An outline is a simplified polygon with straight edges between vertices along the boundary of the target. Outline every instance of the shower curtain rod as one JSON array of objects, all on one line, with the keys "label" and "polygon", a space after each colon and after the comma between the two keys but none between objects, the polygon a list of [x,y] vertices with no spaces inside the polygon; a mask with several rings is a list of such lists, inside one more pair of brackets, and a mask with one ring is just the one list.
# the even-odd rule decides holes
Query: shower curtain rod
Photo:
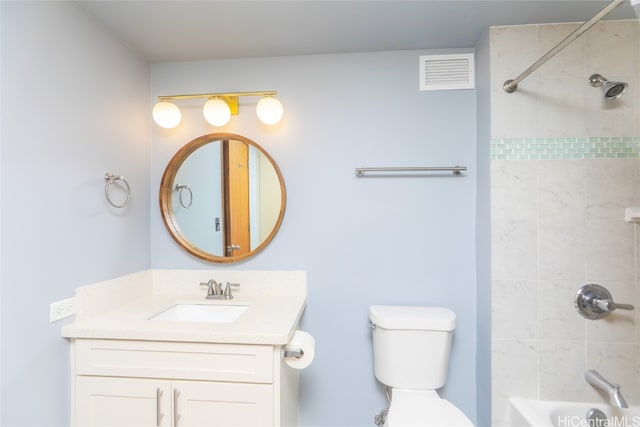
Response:
[{"label": "shower curtain rod", "polygon": [[517,78],[505,81],[503,85],[503,90],[508,93],[512,93],[516,91],[518,84],[568,45],[602,19],[614,9],[626,1],[624,0],[613,0],[611,3],[589,20],[583,24],[554,47],[550,50],[537,61],[520,74]]}]

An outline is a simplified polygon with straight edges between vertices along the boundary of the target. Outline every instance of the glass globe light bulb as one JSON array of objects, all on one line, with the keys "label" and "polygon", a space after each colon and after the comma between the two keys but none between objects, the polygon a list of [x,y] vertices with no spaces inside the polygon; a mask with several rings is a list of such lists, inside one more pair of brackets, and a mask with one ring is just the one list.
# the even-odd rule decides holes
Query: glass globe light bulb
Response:
[{"label": "glass globe light bulb", "polygon": [[283,107],[281,102],[276,98],[272,96],[266,96],[261,99],[257,104],[256,111],[259,120],[265,124],[270,125],[274,125],[280,122],[282,118],[283,114]]},{"label": "glass globe light bulb", "polygon": [[214,126],[220,127],[226,125],[229,121],[231,117],[231,111],[229,105],[223,100],[219,98],[210,98],[205,104],[203,108],[203,113],[205,118],[207,122]]},{"label": "glass globe light bulb", "polygon": [[181,119],[181,113],[178,107],[174,104],[170,102],[166,101],[158,101],[155,105],[152,111],[152,115],[156,123],[160,126],[167,129],[174,128],[180,123]]}]

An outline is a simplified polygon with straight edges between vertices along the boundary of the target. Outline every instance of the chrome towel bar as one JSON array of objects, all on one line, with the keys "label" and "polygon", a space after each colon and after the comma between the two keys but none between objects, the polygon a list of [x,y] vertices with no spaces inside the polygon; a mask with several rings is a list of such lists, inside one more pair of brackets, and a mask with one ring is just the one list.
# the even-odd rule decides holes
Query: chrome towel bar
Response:
[{"label": "chrome towel bar", "polygon": [[370,167],[366,168],[362,167],[358,168],[355,168],[355,172],[356,176],[361,177],[368,172],[398,172],[402,173],[411,172],[453,172],[454,175],[462,175],[462,172],[466,171],[468,167],[462,166],[453,166],[449,167]]}]

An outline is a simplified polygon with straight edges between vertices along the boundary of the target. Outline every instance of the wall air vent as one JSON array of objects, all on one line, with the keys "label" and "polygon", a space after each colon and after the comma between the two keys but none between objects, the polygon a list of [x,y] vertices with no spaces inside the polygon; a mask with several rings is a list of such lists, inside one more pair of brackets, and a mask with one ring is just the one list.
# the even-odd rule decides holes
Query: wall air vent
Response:
[{"label": "wall air vent", "polygon": [[439,90],[474,89],[475,85],[474,72],[474,53],[466,53],[464,54],[448,54],[428,55],[420,56],[420,91]]}]

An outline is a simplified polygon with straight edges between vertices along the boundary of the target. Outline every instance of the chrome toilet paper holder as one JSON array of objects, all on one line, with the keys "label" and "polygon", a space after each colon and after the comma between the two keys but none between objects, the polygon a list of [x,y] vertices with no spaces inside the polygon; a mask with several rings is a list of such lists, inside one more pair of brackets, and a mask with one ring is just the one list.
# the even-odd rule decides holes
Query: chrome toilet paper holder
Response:
[{"label": "chrome toilet paper holder", "polygon": [[300,348],[301,349],[291,349],[285,348],[281,350],[281,354],[283,358],[292,357],[298,358],[299,359],[303,357],[304,355],[304,350]]}]

